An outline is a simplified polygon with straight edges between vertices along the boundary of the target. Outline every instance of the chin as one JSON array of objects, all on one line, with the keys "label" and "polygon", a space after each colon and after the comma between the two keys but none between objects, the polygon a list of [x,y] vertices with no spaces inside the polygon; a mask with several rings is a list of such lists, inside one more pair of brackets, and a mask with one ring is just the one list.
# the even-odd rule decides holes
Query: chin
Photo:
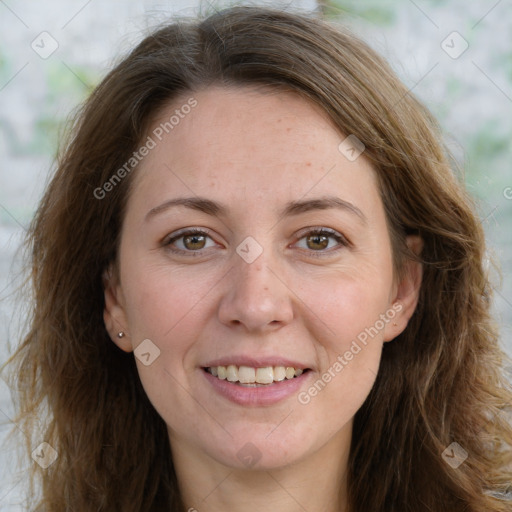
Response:
[{"label": "chin", "polygon": [[[271,430],[267,429],[264,435],[259,436],[255,435],[248,436],[246,431],[244,435],[234,436],[230,443],[231,446],[227,447],[229,451],[218,452],[218,445],[212,448],[217,450],[212,454],[217,461],[233,469],[258,470],[262,471],[280,469],[297,462],[307,454],[308,447],[303,441],[290,443],[285,432],[280,432],[279,437],[276,433],[268,435]],[[276,435],[275,439],[271,440],[272,435]]]}]

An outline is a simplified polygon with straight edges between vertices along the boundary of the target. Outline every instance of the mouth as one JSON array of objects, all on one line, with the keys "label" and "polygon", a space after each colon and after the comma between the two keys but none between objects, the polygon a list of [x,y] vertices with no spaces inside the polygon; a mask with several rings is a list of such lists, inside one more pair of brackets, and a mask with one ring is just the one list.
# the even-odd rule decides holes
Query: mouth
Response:
[{"label": "mouth", "polygon": [[226,366],[220,366],[204,367],[203,370],[220,380],[226,380],[234,384],[244,387],[255,387],[268,386],[280,382],[294,379],[311,370],[308,368],[296,368],[289,366],[278,366],[256,367],[230,365]]}]

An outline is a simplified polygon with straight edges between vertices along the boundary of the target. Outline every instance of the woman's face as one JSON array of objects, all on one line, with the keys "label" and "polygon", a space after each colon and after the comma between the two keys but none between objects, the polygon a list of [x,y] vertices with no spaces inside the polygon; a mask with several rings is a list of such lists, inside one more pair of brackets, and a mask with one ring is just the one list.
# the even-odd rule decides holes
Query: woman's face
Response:
[{"label": "woman's face", "polygon": [[[173,450],[186,449],[231,467],[275,468],[305,459],[327,446],[336,451],[350,440],[352,419],[370,391],[377,375],[383,343],[403,331],[415,305],[418,281],[394,282],[390,241],[374,170],[356,146],[339,133],[321,110],[292,93],[263,93],[247,88],[230,89],[214,87],[189,95],[162,111],[149,132],[148,150],[136,170],[121,234],[119,279],[106,289],[105,321],[112,337],[124,351],[134,350],[140,379],[152,404],[167,424]],[[117,331],[126,331],[126,337],[117,339]]]}]

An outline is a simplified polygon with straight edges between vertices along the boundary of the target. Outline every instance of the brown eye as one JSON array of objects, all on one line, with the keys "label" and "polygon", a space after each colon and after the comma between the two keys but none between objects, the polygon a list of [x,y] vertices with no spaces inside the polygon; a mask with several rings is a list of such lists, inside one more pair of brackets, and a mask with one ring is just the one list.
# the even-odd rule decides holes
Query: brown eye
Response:
[{"label": "brown eye", "polygon": [[188,249],[192,250],[196,250],[204,248],[205,242],[205,238],[207,238],[203,235],[195,234],[194,235],[190,235],[182,237],[183,239],[183,245]]},{"label": "brown eye", "polygon": [[306,237],[308,248],[316,250],[319,249],[321,250],[327,248],[329,243],[329,237],[324,235],[314,234],[316,235],[310,235]]},{"label": "brown eye", "polygon": [[[193,256],[200,255],[203,249],[206,249],[215,245],[208,232],[201,230],[190,230],[183,231],[165,240],[163,244],[167,249],[174,253],[191,255]],[[210,245],[207,245],[209,238],[211,241]]]},{"label": "brown eye", "polygon": [[307,231],[299,240],[299,247],[306,250],[313,256],[325,256],[330,255],[343,248],[349,246],[348,240],[341,234],[333,230],[326,228],[318,229]]}]

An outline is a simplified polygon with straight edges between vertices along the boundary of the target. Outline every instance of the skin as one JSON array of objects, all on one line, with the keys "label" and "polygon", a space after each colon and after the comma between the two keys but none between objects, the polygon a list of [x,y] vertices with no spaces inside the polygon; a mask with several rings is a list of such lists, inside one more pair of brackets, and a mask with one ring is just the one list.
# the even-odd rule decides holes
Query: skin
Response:
[{"label": "skin", "polygon": [[[193,93],[198,103],[143,160],[136,171],[122,229],[119,259],[119,280],[107,273],[105,323],[113,341],[124,351],[132,351],[146,338],[159,348],[160,356],[148,367],[136,358],[140,379],[149,398],[167,425],[176,469],[185,505],[201,512],[224,510],[241,511],[271,509],[278,511],[346,511],[346,473],[353,419],[373,386],[378,371],[383,343],[393,340],[405,328],[415,308],[421,280],[421,266],[409,262],[406,275],[399,283],[394,277],[390,239],[374,170],[364,154],[351,163],[337,148],[344,137],[320,108],[292,93],[216,86]],[[353,340],[396,304],[402,309],[306,404],[300,403],[296,394],[272,406],[251,407],[235,404],[220,396],[206,380],[201,367],[214,359],[234,354],[273,355],[295,359],[311,369],[300,391],[308,390],[350,347]],[[334,209],[313,210],[284,218],[278,215],[287,202],[334,195],[353,204],[364,214],[364,221],[350,210]],[[178,205],[144,220],[151,209],[173,198],[202,196],[229,206],[229,214],[219,217]],[[164,243],[179,230],[192,227],[210,230],[209,236],[198,240],[175,239],[172,247],[189,253],[173,254]],[[264,251],[253,263],[247,263],[235,250],[248,235],[254,238]],[[324,241],[307,237],[308,227],[333,229],[349,240],[346,246],[331,237]],[[262,458],[249,468],[236,454],[250,441]],[[188,100],[191,93],[162,110],[149,133]],[[421,249],[421,240],[411,237],[408,242],[415,252]],[[116,336],[120,330],[127,334],[123,339]]]}]

